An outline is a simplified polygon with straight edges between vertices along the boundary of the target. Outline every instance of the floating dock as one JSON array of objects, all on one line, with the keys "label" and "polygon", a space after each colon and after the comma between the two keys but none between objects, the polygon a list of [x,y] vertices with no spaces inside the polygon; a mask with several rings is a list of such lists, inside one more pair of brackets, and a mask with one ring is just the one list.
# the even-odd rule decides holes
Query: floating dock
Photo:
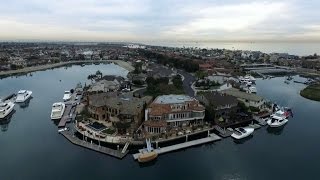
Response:
[{"label": "floating dock", "polygon": [[102,146],[97,145],[93,143],[90,143],[86,141],[81,140],[73,135],[70,131],[65,131],[60,133],[72,143],[79,146],[84,147],[91,150],[115,157],[121,159],[127,155],[129,151],[127,150],[125,150],[122,154],[121,150],[116,150]]},{"label": "floating dock", "polygon": [[[72,118],[71,116],[70,118],[70,114],[72,114],[72,116],[73,116],[75,109],[76,108],[73,108],[71,104],[66,104],[65,112],[64,113],[58,125],[59,128],[64,127],[65,127],[65,126],[68,121],[69,123]],[[72,111],[73,109],[73,113]]]},{"label": "floating dock", "polygon": [[216,125],[212,127],[214,128],[213,129],[217,131],[219,133],[219,137],[220,136],[224,138],[231,136],[231,135],[233,132],[227,129],[222,129],[220,126]]},{"label": "floating dock", "polygon": [[[160,148],[153,150],[158,153],[158,155],[166,153],[173,151],[174,151],[186,148],[193,146],[199,145],[215,141],[221,140],[221,137],[213,133],[209,135],[209,137],[199,139],[185,142],[183,143],[177,144],[170,146]],[[144,149],[140,149],[142,150],[139,150],[139,153],[133,154],[133,158],[136,160],[137,160],[141,153],[142,151],[143,153]]]}]

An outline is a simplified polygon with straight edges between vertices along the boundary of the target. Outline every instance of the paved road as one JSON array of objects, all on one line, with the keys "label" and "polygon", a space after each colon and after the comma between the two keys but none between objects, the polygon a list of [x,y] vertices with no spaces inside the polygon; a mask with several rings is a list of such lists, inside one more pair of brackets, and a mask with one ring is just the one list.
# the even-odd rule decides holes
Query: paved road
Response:
[{"label": "paved road", "polygon": [[184,90],[186,94],[192,97],[194,97],[194,91],[191,87],[191,85],[195,80],[196,82],[196,78],[189,73],[182,70],[178,70],[178,73],[184,76],[183,85]]}]

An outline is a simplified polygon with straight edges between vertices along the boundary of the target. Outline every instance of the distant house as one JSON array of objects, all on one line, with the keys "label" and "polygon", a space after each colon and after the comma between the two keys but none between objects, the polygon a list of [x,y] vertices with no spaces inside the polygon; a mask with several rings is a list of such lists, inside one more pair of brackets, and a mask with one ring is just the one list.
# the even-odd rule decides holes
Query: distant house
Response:
[{"label": "distant house", "polygon": [[14,65],[21,67],[26,67],[27,65],[27,64],[26,60],[20,57],[10,57],[10,61],[9,62]]},{"label": "distant house", "polygon": [[212,65],[207,63],[203,63],[205,64],[199,64],[199,69],[203,71],[207,71],[212,70]]},{"label": "distant house", "polygon": [[255,94],[251,94],[244,92],[241,91],[237,89],[233,88],[232,88],[230,89],[229,89],[221,91],[221,92],[235,97],[240,101],[244,103],[247,107],[252,107],[262,109],[265,107],[265,100],[261,97]]},{"label": "distant house", "polygon": [[113,92],[118,91],[120,87],[120,83],[115,78],[113,81],[103,80],[105,79],[101,80],[91,85],[88,90],[87,90],[89,94],[99,93],[108,92]]}]

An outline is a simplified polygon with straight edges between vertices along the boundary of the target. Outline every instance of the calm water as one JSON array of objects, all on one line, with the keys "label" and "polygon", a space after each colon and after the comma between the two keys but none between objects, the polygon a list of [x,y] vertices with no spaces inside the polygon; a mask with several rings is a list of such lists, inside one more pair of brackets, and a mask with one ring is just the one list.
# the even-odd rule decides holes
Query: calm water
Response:
[{"label": "calm water", "polygon": [[189,47],[210,48],[214,48],[234,50],[246,50],[259,51],[267,53],[274,53],[272,52],[281,53],[288,53],[293,55],[297,55],[301,56],[306,55],[312,55],[315,53],[320,54],[320,43],[318,42],[300,42],[302,43],[296,42],[260,42],[253,43],[249,42],[248,43],[244,42],[146,42],[146,44],[155,45],[174,47]]},{"label": "calm water", "polygon": [[16,112],[13,116],[5,131],[0,131],[0,179],[139,179],[197,179],[299,179],[318,179],[318,173],[320,165],[320,144],[318,140],[320,136],[319,128],[320,124],[319,117],[320,103],[304,99],[299,96],[299,91],[305,85],[297,84],[286,85],[283,78],[277,78],[269,80],[257,80],[257,87],[259,94],[282,105],[291,106],[294,111],[294,117],[281,131],[271,132],[264,128],[255,132],[252,138],[238,145],[230,138],[211,144],[190,148],[185,150],[162,155],[158,159],[153,165],[141,167],[138,163],[134,161],[131,155],[122,160],[117,159],[75,146],[69,142],[57,133],[57,128],[49,117],[52,103],[61,99],[64,90],[71,88],[80,81],[84,82],[88,74],[93,73],[97,70],[110,74],[126,75],[127,71],[114,65],[91,65],[86,67],[74,66],[67,69],[61,68],[33,73],[33,77],[27,76],[8,78],[0,80],[0,95],[3,96],[23,88],[32,90],[35,94],[28,107],[23,109],[16,105]]}]

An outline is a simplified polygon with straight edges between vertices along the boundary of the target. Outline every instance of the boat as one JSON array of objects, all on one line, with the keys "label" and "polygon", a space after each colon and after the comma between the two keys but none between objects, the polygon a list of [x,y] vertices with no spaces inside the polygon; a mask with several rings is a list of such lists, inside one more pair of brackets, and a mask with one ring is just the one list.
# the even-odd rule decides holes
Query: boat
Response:
[{"label": "boat", "polygon": [[275,116],[270,117],[270,118],[267,122],[267,123],[269,126],[270,127],[280,127],[287,123],[288,121],[288,119],[284,117],[273,115]]},{"label": "boat", "polygon": [[2,119],[6,117],[13,111],[15,104],[13,102],[9,101],[7,102],[0,102],[0,119]]},{"label": "boat", "polygon": [[249,136],[250,135],[254,132],[254,128],[248,127],[238,127],[240,128],[235,128],[233,134],[232,132],[231,137],[235,138],[236,139],[242,139]]},{"label": "boat", "polygon": [[286,118],[290,118],[288,117],[292,116],[292,110],[289,108],[281,108],[283,109],[278,109],[271,115],[269,116],[271,117],[276,116]]},{"label": "boat", "polygon": [[69,101],[71,98],[71,92],[69,91],[65,91],[64,93],[63,100],[65,101]]},{"label": "boat", "polygon": [[21,90],[19,91],[18,92],[17,97],[15,101],[15,102],[20,103],[24,102],[30,98],[32,94],[32,91],[25,90]]},{"label": "boat", "polygon": [[257,91],[256,87],[252,86],[250,86],[249,88],[248,86],[247,93],[257,93]]},{"label": "boat", "polygon": [[151,145],[150,138],[148,141],[146,138],[147,149],[143,151],[141,151],[139,156],[138,157],[138,162],[140,163],[144,163],[149,162],[156,159],[158,157],[158,153],[155,151],[154,150]]},{"label": "boat", "polygon": [[65,110],[65,104],[62,102],[56,102],[58,103],[54,103],[52,106],[51,117],[52,120],[59,119],[62,117]]},{"label": "boat", "polygon": [[63,131],[68,131],[70,129],[67,127],[59,129],[58,128],[58,133],[65,132]]}]

